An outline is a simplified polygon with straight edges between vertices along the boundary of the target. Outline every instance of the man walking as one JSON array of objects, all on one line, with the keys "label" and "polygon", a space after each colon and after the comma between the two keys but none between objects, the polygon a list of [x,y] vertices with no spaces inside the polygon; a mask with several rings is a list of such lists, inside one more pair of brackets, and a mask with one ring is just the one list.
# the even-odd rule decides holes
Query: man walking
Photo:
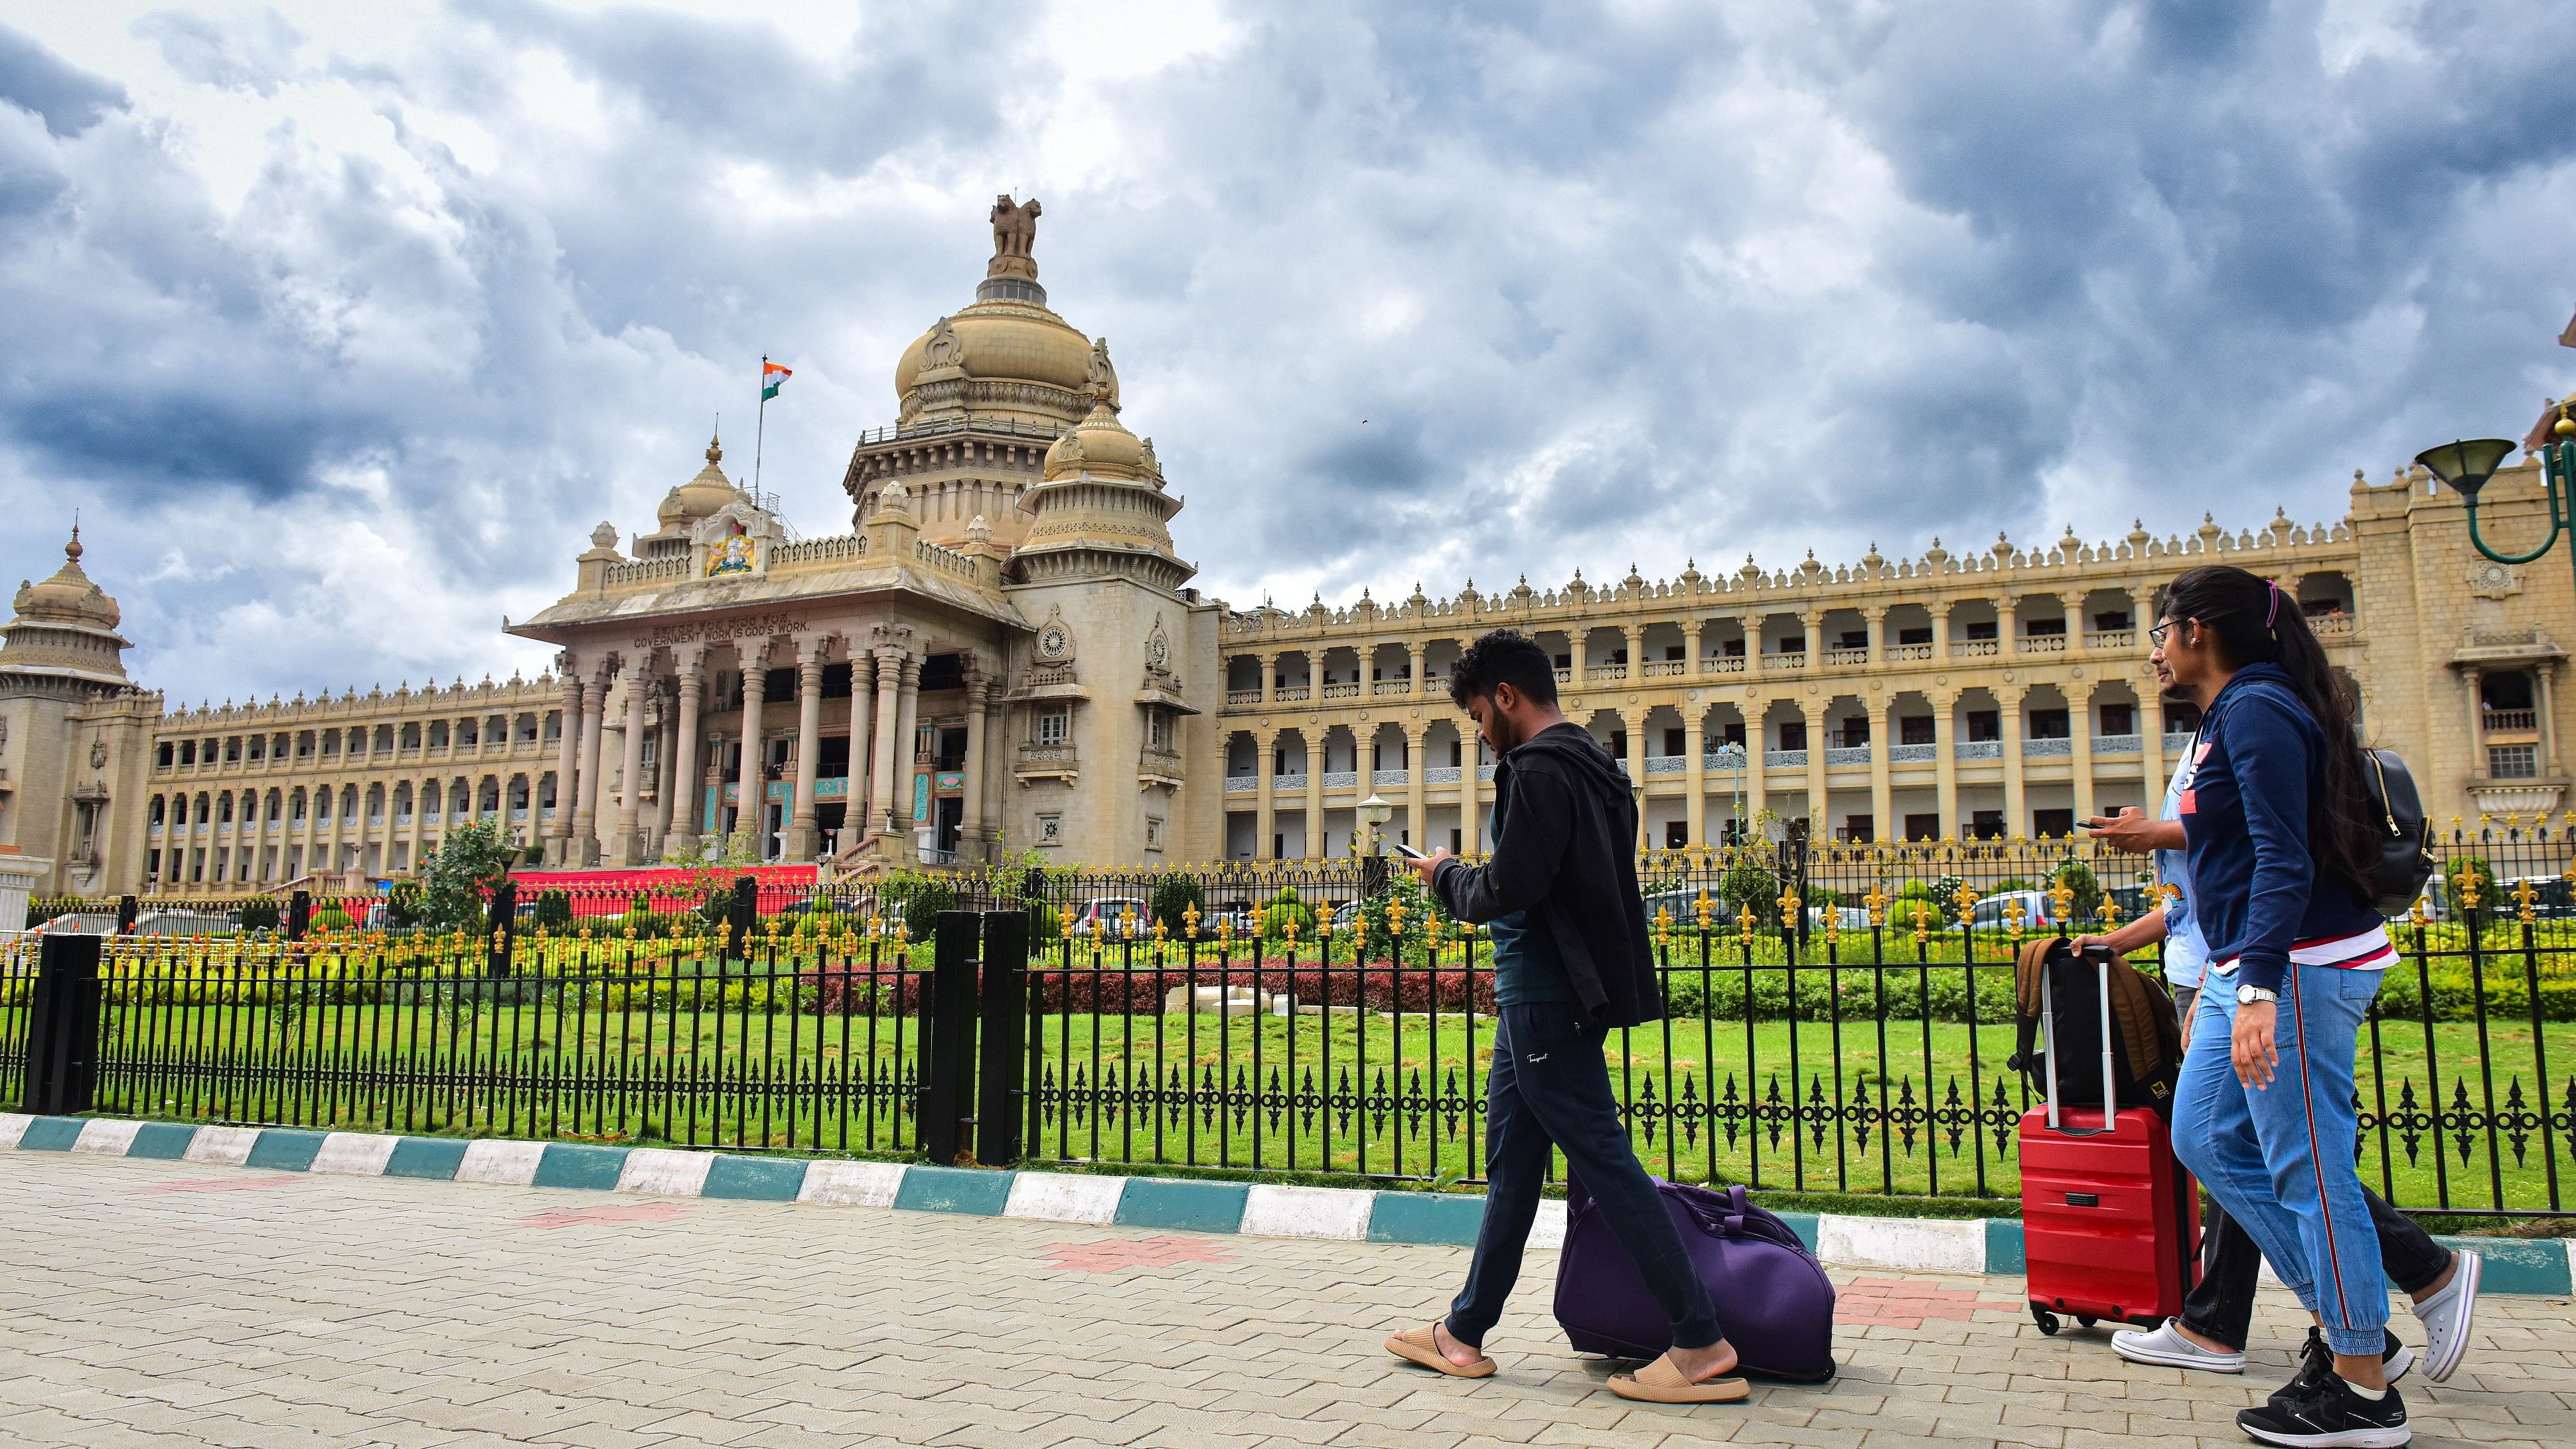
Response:
[{"label": "man walking", "polygon": [[1496,1367],[1481,1349],[1518,1275],[1552,1148],[1562,1150],[1670,1320],[1673,1348],[1652,1365],[1608,1381],[1620,1397],[1663,1403],[1731,1402],[1747,1397],[1749,1386],[1731,1373],[1738,1362],[1651,1178],[1636,1158],[1611,1089],[1603,1051],[1605,1033],[1662,1016],[1633,854],[1638,814],[1626,776],[1587,731],[1566,721],[1557,706],[1553,661],[1535,642],[1510,629],[1484,634],[1461,656],[1450,678],[1450,694],[1497,758],[1489,863],[1472,869],[1445,851],[1411,862],[1453,918],[1487,925],[1492,944],[1498,1021],[1488,1082],[1488,1202],[1466,1282],[1445,1319],[1389,1338],[1387,1348],[1400,1357],[1453,1376],[1484,1377]]}]

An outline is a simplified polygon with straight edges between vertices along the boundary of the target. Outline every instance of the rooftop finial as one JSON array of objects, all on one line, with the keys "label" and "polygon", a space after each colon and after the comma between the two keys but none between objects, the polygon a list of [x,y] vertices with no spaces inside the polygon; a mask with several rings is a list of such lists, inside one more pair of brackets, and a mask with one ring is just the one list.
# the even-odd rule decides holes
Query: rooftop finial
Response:
[{"label": "rooftop finial", "polygon": [[722,451],[720,441],[720,431],[711,434],[710,442],[704,454],[706,461],[711,465],[719,463],[722,456]]},{"label": "rooftop finial", "polygon": [[1038,275],[1032,254],[1037,220],[1042,213],[1042,206],[1034,197],[1027,203],[1016,203],[1009,193],[998,195],[989,215],[994,237],[994,254],[988,266],[988,278],[1013,277],[1034,281]]}]

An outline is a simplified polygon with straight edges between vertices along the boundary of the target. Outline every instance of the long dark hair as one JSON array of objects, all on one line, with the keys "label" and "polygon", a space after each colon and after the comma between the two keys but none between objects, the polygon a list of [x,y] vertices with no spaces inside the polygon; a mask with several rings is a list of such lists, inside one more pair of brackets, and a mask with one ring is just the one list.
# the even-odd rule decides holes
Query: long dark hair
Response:
[{"label": "long dark hair", "polygon": [[2364,771],[2366,767],[2355,721],[2356,704],[2348,684],[2334,671],[2295,597],[2266,579],[2234,566],[2210,565],[2184,571],[2168,588],[2164,615],[2174,621],[2195,620],[2215,634],[2220,654],[2234,668],[2263,662],[2280,666],[2325,737],[2325,799],[2312,803],[2312,813],[2322,828],[2317,843],[2319,857],[2365,896],[2379,849]]}]

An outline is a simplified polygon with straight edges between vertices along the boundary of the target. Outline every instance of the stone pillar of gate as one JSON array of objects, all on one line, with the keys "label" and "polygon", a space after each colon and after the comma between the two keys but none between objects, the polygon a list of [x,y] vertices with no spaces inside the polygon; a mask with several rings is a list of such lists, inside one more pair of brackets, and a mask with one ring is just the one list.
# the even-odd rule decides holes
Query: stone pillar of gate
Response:
[{"label": "stone pillar of gate", "polygon": [[818,853],[819,833],[816,823],[815,790],[818,775],[822,679],[827,639],[819,634],[797,639],[798,705],[797,759],[790,820],[782,841],[781,859],[792,862],[812,861]]},{"label": "stone pillar of gate", "polygon": [[979,862],[991,859],[990,833],[985,820],[986,754],[990,735],[987,718],[992,682],[975,661],[969,661],[966,677],[966,745],[963,763],[961,823],[958,856],[961,862]]},{"label": "stone pillar of gate", "polygon": [[605,730],[605,706],[609,675],[605,659],[594,665],[584,686],[577,803],[568,864],[587,867],[599,863],[598,819],[602,746]]},{"label": "stone pillar of gate", "polygon": [[[579,752],[583,706],[583,686],[568,651],[558,656],[557,666],[561,673],[562,697],[559,714],[554,816],[546,825],[546,863],[559,868],[567,863],[574,832],[575,790],[579,769]],[[415,794],[413,817],[415,832],[421,815]],[[417,835],[411,856],[413,868],[417,868]]]},{"label": "stone pillar of gate", "polygon": [[764,724],[768,639],[742,640],[738,646],[743,680],[741,744],[736,828],[731,836],[735,854],[766,859],[764,821],[767,796]]},{"label": "stone pillar of gate", "polygon": [[918,734],[919,679],[924,657],[908,653],[900,669],[897,745],[896,813],[902,829],[915,830],[922,824],[914,809],[922,763]]},{"label": "stone pillar of gate", "polygon": [[625,673],[625,704],[619,796],[614,817],[611,861],[622,868],[644,864],[639,826],[643,779],[642,756],[646,723],[646,707],[652,685],[648,665],[642,657],[629,660]]},{"label": "stone pillar of gate", "polygon": [[[880,835],[891,834],[896,828],[894,797],[898,764],[898,716],[905,651],[889,645],[873,651],[876,668],[876,703],[869,803],[870,830]],[[887,853],[899,859],[901,855],[890,848]]]}]

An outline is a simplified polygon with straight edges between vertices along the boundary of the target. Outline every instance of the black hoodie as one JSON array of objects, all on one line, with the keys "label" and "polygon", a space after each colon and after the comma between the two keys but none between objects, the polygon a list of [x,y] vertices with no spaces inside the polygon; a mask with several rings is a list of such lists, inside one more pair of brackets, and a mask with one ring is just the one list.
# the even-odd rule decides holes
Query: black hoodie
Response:
[{"label": "black hoodie", "polygon": [[1533,928],[1547,930],[1575,999],[1604,1027],[1630,1026],[1662,1016],[1662,1006],[1635,868],[1637,808],[1628,777],[1587,731],[1568,722],[1551,727],[1507,754],[1497,767],[1495,783],[1506,825],[1486,865],[1475,869],[1455,860],[1441,866],[1432,887],[1451,917],[1479,924],[1524,910]]}]

